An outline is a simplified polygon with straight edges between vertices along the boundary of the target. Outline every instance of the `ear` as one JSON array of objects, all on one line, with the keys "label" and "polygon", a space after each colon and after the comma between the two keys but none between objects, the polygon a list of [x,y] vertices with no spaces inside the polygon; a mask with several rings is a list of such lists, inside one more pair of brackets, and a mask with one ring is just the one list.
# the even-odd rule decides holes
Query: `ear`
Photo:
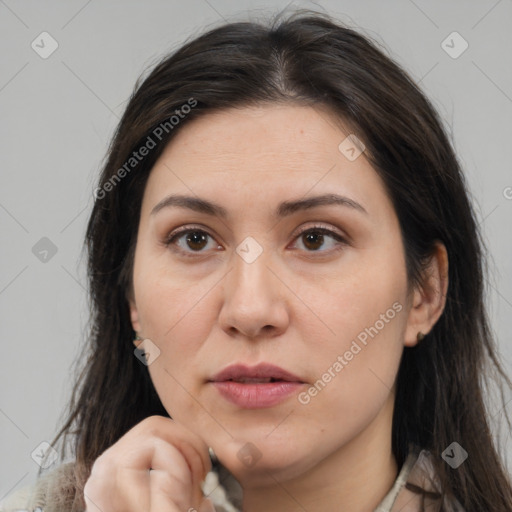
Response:
[{"label": "ear", "polygon": [[441,315],[445,306],[448,287],[448,258],[447,251],[443,243],[438,240],[425,270],[423,280],[420,286],[413,290],[412,304],[410,309],[404,337],[404,345],[409,347],[414,346],[418,343],[417,336],[420,331],[425,335],[431,330]]},{"label": "ear", "polygon": [[[130,315],[132,326],[132,327],[138,334],[140,331],[140,324],[138,310],[134,299],[130,297],[129,302]],[[133,342],[136,347],[138,347],[142,341],[143,340],[134,340]]]}]

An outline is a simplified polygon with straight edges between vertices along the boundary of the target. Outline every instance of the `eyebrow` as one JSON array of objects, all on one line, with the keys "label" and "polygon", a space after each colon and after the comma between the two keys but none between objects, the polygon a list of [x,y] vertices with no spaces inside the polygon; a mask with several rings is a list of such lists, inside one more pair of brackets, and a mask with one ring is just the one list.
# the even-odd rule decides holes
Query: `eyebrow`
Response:
[{"label": "eyebrow", "polygon": [[[273,217],[278,218],[289,216],[299,211],[308,209],[320,206],[333,205],[348,207],[368,215],[367,210],[359,203],[347,197],[336,194],[324,194],[303,199],[281,202],[273,213]],[[174,207],[190,209],[196,212],[219,217],[225,219],[228,217],[228,211],[220,205],[205,199],[197,197],[182,195],[169,195],[159,202],[151,211],[151,215],[154,215],[165,208]]]}]

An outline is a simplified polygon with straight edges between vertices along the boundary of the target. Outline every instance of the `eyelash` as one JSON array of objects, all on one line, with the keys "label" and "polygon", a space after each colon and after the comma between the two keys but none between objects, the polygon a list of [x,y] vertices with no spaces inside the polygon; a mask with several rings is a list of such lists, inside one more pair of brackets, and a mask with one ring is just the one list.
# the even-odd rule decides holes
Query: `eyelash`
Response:
[{"label": "eyelash", "polygon": [[[346,239],[336,232],[323,225],[316,225],[305,228],[295,235],[294,240],[296,240],[306,233],[311,232],[319,234],[327,235],[338,242],[338,247],[328,251],[305,251],[309,253],[332,254],[332,253],[343,249],[348,243]],[[204,229],[198,226],[186,226],[170,234],[163,242],[166,248],[173,244],[178,239],[184,235],[190,233],[201,233],[207,235],[213,239],[214,237]],[[187,257],[198,257],[203,251],[184,251],[176,246],[175,251],[180,253]]]}]

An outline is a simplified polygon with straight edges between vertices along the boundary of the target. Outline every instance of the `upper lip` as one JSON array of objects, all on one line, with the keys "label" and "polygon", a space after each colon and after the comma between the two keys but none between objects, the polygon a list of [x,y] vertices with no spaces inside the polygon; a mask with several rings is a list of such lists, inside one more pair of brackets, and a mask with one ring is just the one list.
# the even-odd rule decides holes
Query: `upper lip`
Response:
[{"label": "upper lip", "polygon": [[267,363],[261,363],[255,366],[249,366],[241,364],[230,365],[218,373],[209,380],[216,382],[232,380],[255,379],[266,379],[270,378],[281,381],[298,382],[303,382],[299,377],[275,365]]}]

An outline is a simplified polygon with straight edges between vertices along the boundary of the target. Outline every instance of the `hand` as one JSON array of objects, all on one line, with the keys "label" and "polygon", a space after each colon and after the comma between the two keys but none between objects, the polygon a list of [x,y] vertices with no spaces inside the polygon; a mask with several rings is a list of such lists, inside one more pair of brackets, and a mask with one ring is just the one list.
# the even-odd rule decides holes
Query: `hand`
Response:
[{"label": "hand", "polygon": [[214,511],[211,501],[203,497],[200,485],[211,467],[207,446],[199,437],[171,419],[160,416],[151,416],[137,424],[96,459],[84,488],[84,496],[87,512],[207,512]]}]

